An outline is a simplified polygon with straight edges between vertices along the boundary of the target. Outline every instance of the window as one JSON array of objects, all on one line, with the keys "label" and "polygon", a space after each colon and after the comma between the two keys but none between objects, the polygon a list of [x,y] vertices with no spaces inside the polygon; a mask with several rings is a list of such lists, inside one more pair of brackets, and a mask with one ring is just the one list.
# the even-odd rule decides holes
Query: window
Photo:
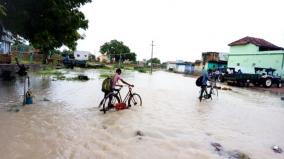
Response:
[{"label": "window", "polygon": [[237,63],[237,66],[240,66],[240,63]]},{"label": "window", "polygon": [[83,55],[86,57],[87,57],[87,55]]},{"label": "window", "polygon": [[78,55],[77,53],[77,57],[80,57],[79,53]]}]

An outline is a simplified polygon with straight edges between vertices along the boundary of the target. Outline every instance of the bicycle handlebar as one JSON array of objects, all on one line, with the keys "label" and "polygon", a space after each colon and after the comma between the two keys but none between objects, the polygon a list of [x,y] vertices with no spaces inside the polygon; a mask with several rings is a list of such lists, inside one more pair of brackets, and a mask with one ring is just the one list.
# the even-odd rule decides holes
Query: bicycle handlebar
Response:
[{"label": "bicycle handlebar", "polygon": [[115,85],[121,88],[125,86],[130,87],[132,87],[130,88],[134,87],[134,85]]},{"label": "bicycle handlebar", "polygon": [[126,86],[130,89],[131,89],[135,86],[133,85],[115,85],[120,88],[115,89],[117,88],[114,88],[115,91],[119,91],[125,86]]}]

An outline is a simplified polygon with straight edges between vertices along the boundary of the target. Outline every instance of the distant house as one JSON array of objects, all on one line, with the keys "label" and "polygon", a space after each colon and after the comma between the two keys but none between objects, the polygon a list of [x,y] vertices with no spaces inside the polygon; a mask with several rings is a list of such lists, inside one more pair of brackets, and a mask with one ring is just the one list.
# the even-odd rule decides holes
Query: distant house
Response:
[{"label": "distant house", "polygon": [[194,73],[194,63],[190,62],[185,62],[185,73],[190,74]]},{"label": "distant house", "polygon": [[88,60],[89,62],[89,57],[91,53],[88,51],[75,51],[74,54],[75,63],[78,67],[79,66],[85,67],[87,63]]},{"label": "distant house", "polygon": [[176,62],[174,61],[168,61],[166,67],[166,68],[168,71],[172,71],[176,70]]},{"label": "distant house", "polygon": [[201,73],[203,69],[203,62],[200,60],[196,60],[194,64],[194,71],[197,73]]},{"label": "distant house", "polygon": [[7,54],[11,52],[11,45],[13,42],[13,40],[12,33],[6,30],[5,29],[0,23],[0,54]]},{"label": "distant house", "polygon": [[178,60],[175,62],[171,61],[167,62],[167,70],[170,71],[176,72],[179,73],[186,73],[190,74],[194,72],[194,67],[193,63],[189,62],[185,62],[180,60]]},{"label": "distant house", "polygon": [[228,57],[227,53],[215,52],[203,52],[202,55],[202,59],[204,67],[206,70],[210,69],[212,70],[223,69],[227,67],[227,63]]},{"label": "distant house", "polygon": [[189,62],[180,62],[176,63],[176,68],[175,72],[182,73],[190,74],[194,72],[194,67],[193,63]]},{"label": "distant house", "polygon": [[144,61],[138,61],[137,63],[139,67],[144,67],[146,64],[146,60],[142,60]]},{"label": "distant house", "polygon": [[255,67],[268,68],[272,68],[276,69],[276,74],[277,74],[283,78],[284,76],[284,48],[275,45],[263,39],[252,37],[248,37],[248,36],[233,42],[229,44],[230,48],[230,52],[228,58],[228,67],[236,68],[236,72],[239,68],[243,73],[255,73]]},{"label": "distant house", "polygon": [[92,54],[88,51],[75,51],[74,53],[74,57],[76,61],[88,61],[89,57],[90,54]]},{"label": "distant house", "polygon": [[110,61],[109,57],[105,54],[103,54],[97,57],[97,61],[102,62],[104,62],[109,63]]}]

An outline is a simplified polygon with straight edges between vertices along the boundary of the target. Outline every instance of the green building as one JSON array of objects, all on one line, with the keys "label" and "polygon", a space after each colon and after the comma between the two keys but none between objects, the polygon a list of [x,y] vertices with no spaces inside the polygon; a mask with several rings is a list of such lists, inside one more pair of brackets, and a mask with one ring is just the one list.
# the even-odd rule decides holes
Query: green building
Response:
[{"label": "green building", "polygon": [[234,68],[237,72],[239,68],[243,73],[255,73],[254,67],[258,67],[267,68],[272,68],[276,69],[275,74],[280,76],[284,79],[284,48],[279,47],[263,39],[256,38],[252,37],[245,37],[241,39],[236,41],[229,44],[230,48],[230,51],[228,59],[228,65],[229,69],[230,67]]},{"label": "green building", "polygon": [[210,70],[214,70],[225,69],[227,67],[228,55],[227,53],[217,52],[203,52],[202,55],[202,59],[205,70],[212,69]]}]

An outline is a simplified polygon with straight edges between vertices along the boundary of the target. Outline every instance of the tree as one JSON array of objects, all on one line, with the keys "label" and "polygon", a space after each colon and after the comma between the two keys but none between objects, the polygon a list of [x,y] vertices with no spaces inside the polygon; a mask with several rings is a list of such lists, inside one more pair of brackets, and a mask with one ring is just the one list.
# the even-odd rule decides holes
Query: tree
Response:
[{"label": "tree", "polygon": [[157,58],[152,58],[153,59],[149,59],[147,62],[147,64],[151,63],[156,64],[161,64],[160,60]]},{"label": "tree", "polygon": [[6,16],[6,10],[4,6],[2,5],[0,5],[0,18],[2,16]]},{"label": "tree", "polygon": [[115,61],[118,62],[119,62],[120,56],[121,53],[121,61],[129,60],[132,61],[136,61],[136,54],[133,52],[131,52],[128,46],[124,45],[122,41],[112,40],[109,42],[107,42],[103,44],[100,48],[100,53],[104,54],[105,52],[110,58],[111,59],[115,58]]},{"label": "tree", "polygon": [[0,0],[1,4],[6,8],[7,15],[2,18],[2,22],[6,28],[15,34],[21,36],[29,41],[35,48],[39,48],[47,56],[51,50],[52,51],[64,45],[68,47],[69,49],[74,50],[76,49],[77,41],[78,39],[82,38],[78,32],[78,29],[87,29],[88,25],[88,20],[86,20],[84,14],[79,11],[79,7],[91,1],[92,0]]},{"label": "tree", "polygon": [[65,56],[69,56],[74,54],[75,53],[71,50],[64,49],[61,53],[61,55],[65,57]]}]

